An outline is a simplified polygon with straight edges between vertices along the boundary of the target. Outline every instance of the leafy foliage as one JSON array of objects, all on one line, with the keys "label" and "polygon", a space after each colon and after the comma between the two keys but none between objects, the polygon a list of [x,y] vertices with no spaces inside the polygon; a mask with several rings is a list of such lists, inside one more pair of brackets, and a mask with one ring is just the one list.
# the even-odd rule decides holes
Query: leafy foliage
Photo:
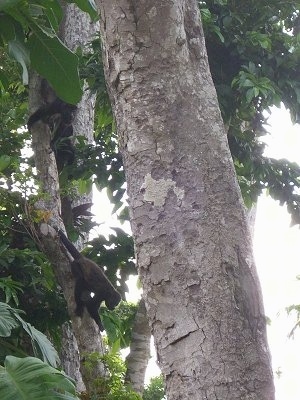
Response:
[{"label": "leafy foliage", "polygon": [[[124,184],[125,180],[122,162],[117,146],[117,139],[112,114],[105,86],[101,59],[100,40],[91,42],[91,52],[87,54],[72,54],[56,36],[62,16],[62,11],[59,1],[5,0],[0,7],[0,44],[2,48],[0,71],[0,117],[3,122],[0,137],[2,153],[0,157],[1,207],[1,239],[0,243],[1,259],[0,263],[1,281],[0,292],[9,301],[18,302],[27,312],[29,318],[44,328],[50,329],[49,320],[58,325],[66,318],[65,307],[61,294],[57,292],[49,264],[35,248],[27,234],[21,229],[21,237],[12,237],[11,233],[20,230],[15,226],[23,217],[21,196],[29,202],[34,190],[29,178],[34,175],[29,160],[20,156],[21,151],[29,137],[28,133],[17,130],[26,123],[27,91],[18,81],[15,65],[2,55],[8,53],[21,67],[24,85],[28,80],[29,63],[48,80],[61,98],[70,103],[77,103],[81,95],[81,87],[78,72],[80,66],[80,78],[86,80],[97,95],[97,104],[95,124],[95,146],[87,145],[84,138],[77,137],[76,152],[77,164],[65,167],[60,175],[61,191],[70,197],[74,186],[81,194],[90,189],[93,182],[100,189],[106,188],[110,199],[114,204],[114,212],[123,210],[120,215],[127,219],[127,211],[124,207]],[[251,206],[263,189],[267,189],[272,197],[287,205],[295,223],[300,223],[300,204],[298,192],[300,172],[298,166],[285,160],[269,159],[263,156],[264,148],[261,137],[265,132],[266,110],[282,101],[288,107],[295,122],[299,120],[300,101],[299,56],[299,36],[295,30],[295,25],[299,15],[299,2],[245,0],[238,2],[223,0],[208,0],[199,2],[203,21],[210,65],[239,181],[246,204]],[[101,237],[92,241],[85,254],[106,268],[109,279],[118,283],[123,295],[127,289],[125,282],[129,274],[135,273],[132,239],[120,229],[115,229],[115,235],[110,235],[108,239]],[[99,394],[107,399],[136,399],[135,395],[124,388],[124,367],[114,356],[106,361],[111,374],[106,381],[97,382]],[[128,343],[132,314],[119,308],[115,313],[103,313],[104,324],[107,330],[110,344],[115,351]],[[152,396],[144,399],[159,399],[164,395],[158,380],[148,392]],[[77,4],[95,17],[93,1],[76,0]],[[13,203],[4,192],[9,192],[11,199],[17,186],[19,195]],[[92,226],[82,222],[80,229],[87,230]],[[30,335],[34,335],[34,331],[27,327]],[[20,282],[27,291],[22,292]],[[14,319],[10,317],[9,321],[14,325]]]},{"label": "leafy foliage", "polygon": [[137,309],[137,305],[126,302],[121,302],[117,308],[112,311],[108,311],[107,308],[101,307],[101,317],[107,336],[108,343],[111,349],[111,353],[117,353],[120,349],[124,349],[130,345],[132,329]]},{"label": "leafy foliage", "polygon": [[[0,86],[0,118],[1,122],[0,137],[0,146],[1,150],[0,161],[0,187],[4,184],[5,179],[9,179],[12,186],[15,174],[19,172],[24,159],[21,155],[21,150],[26,146],[26,142],[29,138],[28,133],[17,129],[25,124],[27,112],[27,95],[25,87],[18,81],[18,73],[13,62],[9,58],[3,49],[0,48],[0,71],[5,71],[7,75],[5,86]],[[26,175],[25,170],[23,175]]]},{"label": "leafy foliage", "polygon": [[125,377],[126,367],[123,361],[118,354],[108,354],[101,356],[96,353],[87,356],[85,363],[87,370],[94,368],[95,363],[100,359],[104,364],[107,370],[107,376],[98,378],[94,383],[94,394],[87,394],[82,397],[83,400],[101,400],[99,399],[108,400],[141,400],[141,397],[128,386],[124,383]]},{"label": "leafy foliage", "polygon": [[40,360],[32,357],[18,358],[9,355],[5,360],[4,367],[0,366],[0,396],[2,400],[44,400],[48,399],[59,400],[74,400],[78,399],[76,395],[74,383],[66,375],[44,363]]},{"label": "leafy foliage", "polygon": [[289,109],[293,120],[299,123],[300,107],[300,74],[299,69],[300,55],[299,36],[295,30],[299,16],[299,4],[293,1],[287,2],[280,0],[262,2],[257,0],[235,2],[228,0],[208,0],[199,3],[205,32],[206,43],[211,71],[217,92],[221,111],[228,133],[228,139],[242,192],[246,205],[251,206],[263,189],[267,189],[270,195],[282,204],[287,204],[293,223],[300,223],[300,210],[299,195],[295,189],[299,186],[299,166],[286,160],[276,160],[263,156],[264,144],[260,137],[265,134],[266,113],[272,105],[279,106],[281,101]]},{"label": "leafy foliage", "polygon": [[151,379],[149,384],[146,387],[143,394],[143,400],[161,400],[165,399],[165,396],[164,383],[162,375],[161,375]]},{"label": "leafy foliage", "polygon": [[27,313],[27,318],[39,329],[46,329],[53,335],[57,335],[59,326],[68,318],[64,299],[60,290],[58,290],[52,269],[45,255],[41,252],[37,250],[31,236],[30,231],[26,230],[26,216],[24,208],[30,208],[30,202],[26,203],[19,192],[10,192],[6,190],[0,191],[1,202],[0,215],[0,252],[1,256],[0,265],[0,276],[1,280],[0,291],[0,301],[13,301],[21,307]]},{"label": "leafy foliage", "polygon": [[56,367],[58,360],[58,355],[50,341],[49,341],[45,335],[36,329],[30,324],[24,321],[20,316],[20,311],[12,308],[8,305],[4,303],[0,303],[0,338],[8,338],[11,337],[11,340],[7,339],[6,341],[1,339],[1,356],[2,362],[6,354],[20,353],[18,343],[16,340],[18,336],[21,337],[19,333],[12,336],[12,329],[21,328],[30,336],[33,351],[36,357],[40,357],[41,358],[50,365]]},{"label": "leafy foliage", "polygon": [[23,292],[23,288],[22,290],[23,285],[21,282],[17,282],[12,279],[11,276],[6,277],[0,278],[0,291],[3,291],[5,295],[5,302],[8,303],[12,300],[17,305],[19,304],[18,295],[18,291],[19,291]]},{"label": "leafy foliage", "polygon": [[[28,69],[29,65],[46,78],[55,90],[59,97],[71,104],[76,104],[80,100],[82,93],[78,77],[78,57],[68,49],[58,38],[56,34],[63,15],[60,3],[56,0],[42,4],[37,1],[22,1],[8,0],[1,3],[0,12],[0,45],[7,45],[10,56],[18,62],[22,69],[22,79],[24,84],[28,84],[29,76]],[[89,10],[94,17],[96,12],[91,6],[91,2],[86,2],[78,1],[78,6],[82,5],[85,9],[85,11]],[[3,70],[0,77],[3,87],[7,81],[7,77]]]}]

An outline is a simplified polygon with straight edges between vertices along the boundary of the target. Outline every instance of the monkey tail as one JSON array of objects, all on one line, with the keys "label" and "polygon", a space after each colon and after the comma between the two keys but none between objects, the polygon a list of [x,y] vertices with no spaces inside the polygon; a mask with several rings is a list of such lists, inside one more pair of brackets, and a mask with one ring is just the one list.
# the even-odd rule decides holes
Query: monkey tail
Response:
[{"label": "monkey tail", "polygon": [[61,230],[58,230],[58,234],[63,244],[75,260],[78,260],[81,256],[80,252],[79,252],[73,244],[66,236]]}]

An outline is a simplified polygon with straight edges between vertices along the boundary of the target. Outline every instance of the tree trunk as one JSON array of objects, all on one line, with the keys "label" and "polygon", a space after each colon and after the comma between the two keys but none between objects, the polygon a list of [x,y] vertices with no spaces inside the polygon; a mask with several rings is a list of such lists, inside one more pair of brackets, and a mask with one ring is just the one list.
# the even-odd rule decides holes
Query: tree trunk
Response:
[{"label": "tree trunk", "polygon": [[[74,291],[74,280],[72,276],[70,262],[62,248],[57,236],[56,232],[50,229],[49,225],[62,228],[62,223],[60,213],[60,201],[58,177],[55,158],[53,153],[50,149],[51,134],[47,125],[41,122],[34,124],[31,130],[32,134],[32,146],[35,153],[35,165],[37,169],[37,176],[40,182],[41,192],[45,194],[35,205],[35,209],[41,217],[43,215],[48,224],[40,224],[40,231],[35,232],[35,237],[41,250],[45,253],[52,264],[57,281],[63,291],[67,304],[80,355],[81,355],[80,362],[82,377],[88,391],[93,393],[93,381],[100,375],[104,376],[105,370],[101,363],[94,368],[92,376],[90,369],[87,369],[84,363],[84,356],[96,352],[103,354],[104,349],[98,327],[85,310],[82,318],[77,317],[74,312],[75,308]],[[33,106],[39,98],[38,95],[41,81],[39,77],[32,75],[30,85],[30,98],[31,110],[38,108]]]},{"label": "tree trunk", "polygon": [[131,221],[138,266],[143,286],[146,306],[158,354],[158,360],[166,381],[167,400],[184,399],[273,400],[274,392],[271,365],[266,336],[265,318],[260,288],[252,255],[250,232],[228,145],[215,91],[210,74],[198,8],[195,0],[138,0],[98,0],[101,13],[103,53],[107,82],[113,105],[127,180]]},{"label": "tree trunk", "polygon": [[61,347],[59,355],[61,362],[61,366],[64,372],[73,379],[75,380],[76,384],[76,390],[83,393],[86,389],[85,385],[84,385],[80,371],[80,357],[77,342],[73,332],[72,328],[68,322],[63,324],[62,329]]},{"label": "tree trunk", "polygon": [[126,359],[127,368],[126,377],[126,382],[130,383],[133,390],[142,395],[144,388],[144,383],[146,370],[150,357],[150,345],[151,333],[147,316],[144,300],[141,298],[132,330],[130,348],[130,352]]},{"label": "tree trunk", "polygon": [[[66,301],[80,355],[80,368],[83,380],[87,390],[91,394],[97,390],[95,384],[97,377],[106,375],[105,368],[101,362],[95,362],[92,368],[86,366],[84,361],[89,354],[96,352],[100,354],[104,354],[104,348],[99,330],[95,323],[85,310],[82,318],[75,316],[74,284],[69,261],[64,253],[55,233],[45,224],[41,224],[41,232],[37,232],[37,238],[41,247],[52,263],[57,280],[63,291]],[[61,203],[59,183],[55,157],[50,145],[51,133],[47,125],[41,121],[33,125],[31,129],[37,175],[41,185],[41,191],[46,194],[36,205],[36,209],[45,214],[45,220],[50,225],[57,227],[62,227],[61,214]],[[73,50],[78,46],[85,46],[95,33],[95,29],[87,15],[71,4],[64,7],[64,20],[61,26],[61,39]],[[74,134],[85,135],[90,143],[93,136],[93,120],[94,98],[86,90],[76,112],[73,126]],[[43,104],[41,89],[41,78],[32,73],[30,84],[30,111],[33,112]],[[76,204],[90,202],[90,196],[76,199]],[[81,379],[77,379],[78,389],[82,389]],[[76,373],[73,378],[77,378]]]}]

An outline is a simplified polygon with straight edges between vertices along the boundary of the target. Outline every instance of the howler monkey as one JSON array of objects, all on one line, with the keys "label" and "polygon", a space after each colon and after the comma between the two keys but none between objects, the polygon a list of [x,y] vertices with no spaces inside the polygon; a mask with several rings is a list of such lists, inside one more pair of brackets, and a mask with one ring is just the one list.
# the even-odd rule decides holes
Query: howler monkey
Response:
[{"label": "howler monkey", "polygon": [[41,92],[45,103],[29,117],[27,124],[29,131],[36,122],[42,121],[48,125],[52,133],[51,147],[55,154],[58,171],[61,172],[64,166],[72,164],[74,161],[74,156],[75,150],[72,139],[73,133],[73,124],[74,114],[77,108],[76,106],[65,102],[56,96],[55,92],[44,79],[41,84]]},{"label": "howler monkey", "polygon": [[104,301],[108,309],[112,310],[119,304],[121,297],[99,266],[91,260],[81,254],[69,240],[61,230],[59,230],[58,234],[62,242],[74,259],[71,265],[72,273],[75,279],[75,293],[74,291],[76,306],[75,314],[81,317],[85,307],[90,315],[98,325],[100,332],[104,330],[98,311],[102,301]]}]

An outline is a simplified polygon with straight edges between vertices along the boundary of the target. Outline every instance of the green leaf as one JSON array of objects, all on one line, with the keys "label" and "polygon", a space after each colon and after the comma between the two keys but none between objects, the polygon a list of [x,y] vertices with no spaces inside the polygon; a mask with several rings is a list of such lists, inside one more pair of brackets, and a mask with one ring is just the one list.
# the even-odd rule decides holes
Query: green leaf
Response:
[{"label": "green leaf", "polygon": [[14,281],[10,276],[7,277],[4,277],[0,278],[0,288],[5,294],[5,303],[9,303],[12,299],[14,301],[17,306],[18,306],[19,302],[17,294],[18,291],[23,292],[22,287],[23,285],[19,282]]},{"label": "green leaf", "polygon": [[254,97],[257,97],[258,96],[260,91],[259,90],[257,87],[252,88],[254,89]]},{"label": "green leaf", "polygon": [[3,303],[0,302],[0,337],[9,337],[11,334],[11,330],[19,326],[19,323],[14,316],[11,311],[11,309],[7,304]]},{"label": "green leaf", "polygon": [[7,41],[15,39],[15,34],[16,36],[15,30],[15,26],[14,26],[16,21],[8,15],[6,14],[2,14],[4,15],[0,15],[0,34],[6,42]]},{"label": "green leaf", "polygon": [[28,20],[32,19],[31,18],[29,14],[28,7],[28,3],[24,1],[22,1],[17,5],[19,6],[12,7],[6,10],[6,13],[10,15],[15,21],[14,20],[15,25],[15,28],[18,27],[18,35],[20,35],[20,33],[23,37],[26,31],[27,33],[28,29]]},{"label": "green leaf", "polygon": [[32,357],[20,358],[12,356],[7,356],[5,360],[4,367],[0,366],[0,396],[1,400],[60,400],[71,400],[78,399],[76,395],[74,383],[65,375],[61,372],[49,366],[38,359]]},{"label": "green leaf", "polygon": [[246,95],[246,99],[247,103],[250,103],[255,96],[255,92],[254,88],[251,88],[247,90]]},{"label": "green leaf", "polygon": [[4,155],[0,156],[0,172],[4,171],[10,164],[11,162],[11,157],[7,155]]},{"label": "green leaf", "polygon": [[262,48],[267,49],[270,47],[270,42],[266,39],[264,40],[260,40],[260,44]]},{"label": "green leaf", "polygon": [[30,56],[32,67],[41,75],[47,79],[59,97],[63,100],[71,104],[77,104],[82,96],[82,91],[80,84],[78,70],[78,57],[73,53],[56,37],[50,37],[41,29],[36,25],[31,25],[34,31],[29,40],[28,44],[30,51]]},{"label": "green leaf", "polygon": [[245,80],[241,86],[244,87],[253,87],[254,85],[252,81],[248,79],[245,79]]},{"label": "green leaf", "polygon": [[16,39],[8,42],[8,45],[9,53],[15,60],[19,62],[22,68],[22,76],[23,84],[27,85],[29,80],[29,75],[27,67],[28,64],[29,66],[29,56],[28,51],[24,44],[18,40]]},{"label": "green leaf", "polygon": [[250,73],[255,74],[256,70],[255,64],[251,61],[250,60],[248,67],[249,72],[252,72]]},{"label": "green leaf", "polygon": [[9,8],[16,6],[21,0],[0,0],[0,11],[2,11]]},{"label": "green leaf", "polygon": [[211,18],[211,13],[209,9],[207,8],[202,8],[200,9],[202,20],[211,20],[212,16]]},{"label": "green leaf", "polygon": [[27,332],[31,339],[34,353],[37,357],[41,354],[44,362],[54,367],[56,367],[59,361],[58,355],[54,347],[47,337],[43,333],[39,331],[30,324],[25,322],[22,318],[19,318],[24,330]]},{"label": "green leaf", "polygon": [[0,302],[0,336],[7,337],[11,335],[11,330],[21,325],[30,337],[35,355],[42,356],[43,360],[53,366],[56,366],[58,361],[58,355],[52,344],[44,334],[22,319],[19,315],[20,311],[13,308],[8,305],[8,304]]},{"label": "green leaf", "polygon": [[62,21],[63,15],[62,9],[60,3],[56,0],[43,0],[44,12],[48,19],[54,31],[56,32],[58,31],[60,22]]},{"label": "green leaf", "polygon": [[77,181],[77,185],[79,193],[80,194],[82,195],[91,191],[92,189],[92,181],[89,179],[81,179]]}]

